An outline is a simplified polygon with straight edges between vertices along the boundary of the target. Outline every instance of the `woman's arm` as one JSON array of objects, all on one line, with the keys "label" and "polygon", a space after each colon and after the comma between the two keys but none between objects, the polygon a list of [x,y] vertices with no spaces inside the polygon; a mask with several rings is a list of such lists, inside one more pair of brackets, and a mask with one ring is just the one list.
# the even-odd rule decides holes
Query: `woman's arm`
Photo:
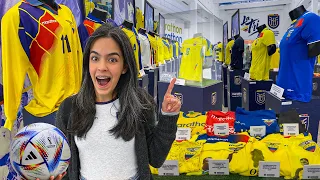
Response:
[{"label": "woman's arm", "polygon": [[[160,112],[152,119],[154,120],[149,121],[145,127],[145,131],[147,140],[148,150],[149,164],[154,167],[157,168],[161,167],[165,160],[171,148],[171,146],[176,137],[177,125],[177,121],[179,116],[179,112],[177,115],[169,114],[171,115],[165,115],[164,116],[162,112]],[[155,119],[157,119],[158,124],[156,126]]]}]

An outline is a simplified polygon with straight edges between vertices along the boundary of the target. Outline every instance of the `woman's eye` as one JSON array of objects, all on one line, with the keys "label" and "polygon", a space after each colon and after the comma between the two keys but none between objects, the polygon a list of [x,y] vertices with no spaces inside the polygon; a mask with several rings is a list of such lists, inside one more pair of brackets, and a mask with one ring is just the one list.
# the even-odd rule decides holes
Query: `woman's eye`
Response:
[{"label": "woman's eye", "polygon": [[118,59],[113,58],[110,58],[109,61],[113,63],[118,61],[116,60]]},{"label": "woman's eye", "polygon": [[92,61],[97,61],[98,59],[98,58],[94,56],[92,57],[91,58]]}]

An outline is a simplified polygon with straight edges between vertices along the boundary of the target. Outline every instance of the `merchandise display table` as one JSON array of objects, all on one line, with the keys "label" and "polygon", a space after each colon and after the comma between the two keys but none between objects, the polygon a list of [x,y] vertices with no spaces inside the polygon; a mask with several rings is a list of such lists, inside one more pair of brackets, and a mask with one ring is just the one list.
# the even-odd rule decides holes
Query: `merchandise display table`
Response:
[{"label": "merchandise display table", "polygon": [[223,105],[224,107],[228,107],[228,86],[227,75],[227,71],[228,67],[226,66],[222,66],[222,73],[223,89]]},{"label": "merchandise display table", "polygon": [[242,96],[241,83],[244,72],[243,70],[233,70],[227,69],[227,79],[228,105],[229,111],[236,111],[237,106],[238,107],[242,107]]},{"label": "merchandise display table", "polygon": [[287,111],[290,109],[295,109],[301,115],[308,116],[308,119],[302,122],[310,133],[312,134],[312,137],[315,142],[317,142],[318,136],[318,132],[320,116],[319,112],[320,106],[320,97],[313,96],[311,101],[307,103],[289,100],[290,99],[280,99],[269,92],[266,92],[266,100],[265,109],[267,109],[274,110],[276,114],[278,114],[282,112]]},{"label": "merchandise display table", "polygon": [[157,84],[159,80],[159,68],[157,68],[153,69],[145,70],[145,73],[148,74],[148,80],[149,78],[148,87],[148,91],[151,96],[154,97],[155,102],[157,102]]},{"label": "merchandise display table", "polygon": [[241,88],[242,90],[242,107],[249,111],[252,111],[265,109],[265,100],[266,94],[265,96],[266,91],[270,91],[273,81],[272,80],[264,81],[258,81],[250,80],[242,78]]},{"label": "merchandise display table", "polygon": [[[196,83],[186,82],[186,85],[182,86],[183,85],[175,85],[172,94],[180,99],[182,104],[181,111],[186,112],[191,111],[195,111],[200,112],[212,110],[222,110],[222,91],[223,85],[221,81],[211,80],[207,79],[203,79],[203,84]],[[166,93],[169,83],[160,81],[158,83],[158,91],[159,105],[161,105],[165,93]]]},{"label": "merchandise display table", "polygon": [[139,86],[146,90],[147,91],[148,91],[149,79],[148,74],[145,74],[145,75],[139,78],[138,77],[139,85]]}]

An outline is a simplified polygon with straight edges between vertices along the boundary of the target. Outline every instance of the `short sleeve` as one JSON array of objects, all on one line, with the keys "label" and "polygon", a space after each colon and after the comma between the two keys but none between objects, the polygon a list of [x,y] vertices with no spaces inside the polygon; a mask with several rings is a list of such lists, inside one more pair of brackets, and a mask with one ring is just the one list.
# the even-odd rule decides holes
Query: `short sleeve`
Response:
[{"label": "short sleeve", "polygon": [[299,21],[303,20],[302,24],[303,28],[301,32],[301,37],[306,40],[308,45],[316,42],[320,41],[320,30],[319,32],[320,26],[320,16],[317,15],[313,13],[310,13],[306,15],[307,16],[303,18],[305,19],[300,19]]},{"label": "short sleeve", "polygon": [[267,30],[263,32],[263,36],[261,37],[261,41],[265,46],[269,46],[273,44],[276,44],[275,36],[273,32],[274,31],[268,30]]}]

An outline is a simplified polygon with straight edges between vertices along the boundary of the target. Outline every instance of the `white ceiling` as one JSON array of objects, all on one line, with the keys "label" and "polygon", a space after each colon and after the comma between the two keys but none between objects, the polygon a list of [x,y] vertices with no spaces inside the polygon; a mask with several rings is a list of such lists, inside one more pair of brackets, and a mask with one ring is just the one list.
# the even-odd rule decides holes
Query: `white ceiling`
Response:
[{"label": "white ceiling", "polygon": [[294,0],[148,0],[154,7],[164,14],[169,14],[187,11],[192,10],[189,6],[192,2],[193,1],[199,2],[201,1],[201,4],[205,6],[203,7],[208,8],[210,12],[210,8],[211,4],[215,3],[214,4],[219,6],[219,10],[226,10],[241,9],[248,8],[265,7],[269,7],[282,5],[289,4]]}]

